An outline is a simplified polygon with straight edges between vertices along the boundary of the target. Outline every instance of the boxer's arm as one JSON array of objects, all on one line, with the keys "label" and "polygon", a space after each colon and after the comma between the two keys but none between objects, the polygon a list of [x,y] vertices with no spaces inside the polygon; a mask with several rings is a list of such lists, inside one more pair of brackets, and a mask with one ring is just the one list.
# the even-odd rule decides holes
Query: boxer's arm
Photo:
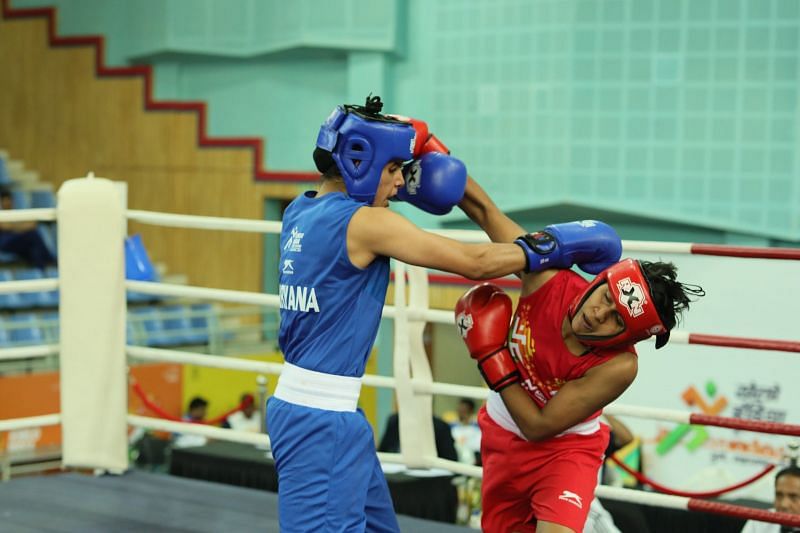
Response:
[{"label": "boxer's arm", "polygon": [[354,265],[364,268],[378,256],[392,257],[409,264],[455,273],[471,279],[488,279],[523,270],[526,262],[525,256],[520,247],[512,243],[495,244],[491,243],[467,244],[431,233],[422,230],[400,215],[384,208],[362,207],[353,216],[347,229],[347,247],[349,256]]},{"label": "boxer's arm", "polygon": [[532,441],[536,441],[548,439],[583,421],[589,416],[613,401],[631,384],[637,373],[637,357],[631,353],[622,353],[607,362],[591,369],[581,378],[567,382],[548,402],[543,408],[539,408],[525,390],[518,384],[511,385],[500,392],[502,398],[512,417],[526,438]]}]

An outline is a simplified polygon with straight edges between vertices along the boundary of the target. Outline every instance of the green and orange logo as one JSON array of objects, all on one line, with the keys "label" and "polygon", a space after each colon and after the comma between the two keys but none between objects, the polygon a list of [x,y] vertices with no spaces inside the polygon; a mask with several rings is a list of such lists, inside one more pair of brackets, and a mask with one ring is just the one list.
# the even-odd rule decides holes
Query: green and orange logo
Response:
[{"label": "green and orange logo", "polygon": [[[687,437],[687,435],[691,435],[685,445],[689,451],[696,451],[708,438],[708,434],[704,426],[682,423],[662,437],[655,448],[658,455],[665,455]],[[723,396],[717,396],[717,387],[713,381],[708,381],[705,386],[705,396],[698,391],[694,386],[689,386],[681,395],[682,399],[688,406],[697,408],[705,415],[719,415],[728,405],[727,399]]]}]

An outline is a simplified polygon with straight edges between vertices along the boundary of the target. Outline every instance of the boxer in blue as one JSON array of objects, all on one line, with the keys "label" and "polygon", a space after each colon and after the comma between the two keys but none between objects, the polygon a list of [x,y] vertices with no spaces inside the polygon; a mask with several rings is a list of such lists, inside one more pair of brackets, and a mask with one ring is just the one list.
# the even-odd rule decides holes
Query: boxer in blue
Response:
[{"label": "boxer in blue", "polygon": [[[285,209],[281,238],[279,343],[286,362],[273,397],[268,400],[266,416],[279,478],[279,518],[281,531],[399,531],[388,488],[376,455],[372,429],[357,405],[365,365],[377,333],[389,280],[389,257],[411,264],[446,271],[474,279],[487,279],[527,270],[544,255],[553,260],[614,262],[619,258],[618,238],[585,240],[580,234],[556,250],[529,234],[515,243],[466,244],[423,231],[402,216],[387,209],[389,199],[397,196],[431,213],[442,214],[480,189],[467,175],[463,163],[448,155],[446,147],[429,133],[421,121],[381,114],[382,102],[376,97],[367,99],[366,106],[338,106],[320,128],[314,154],[315,163],[322,174],[320,190],[305,192]],[[611,229],[601,224],[586,229],[597,234]]]}]

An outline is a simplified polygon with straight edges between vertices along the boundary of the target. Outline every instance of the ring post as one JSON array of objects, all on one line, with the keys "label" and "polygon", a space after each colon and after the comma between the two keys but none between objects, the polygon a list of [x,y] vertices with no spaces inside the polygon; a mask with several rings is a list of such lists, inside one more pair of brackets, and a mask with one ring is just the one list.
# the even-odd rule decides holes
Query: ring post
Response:
[{"label": "ring post", "polygon": [[60,384],[63,465],[67,466],[100,469],[117,473],[128,469],[127,436],[127,392],[125,358],[125,325],[126,311],[124,268],[125,207],[118,187],[108,179],[94,177],[67,180],[59,190],[57,207],[60,291]]},{"label": "ring post", "polygon": [[[413,326],[409,320],[406,302],[406,265],[396,260],[395,264],[394,293],[395,316],[393,362],[393,371],[396,381],[396,386],[400,448],[403,459],[407,466],[417,468],[429,466],[428,458],[436,458],[435,440],[433,432],[431,412],[431,396],[417,398],[413,390],[412,381],[412,371],[417,364],[414,364],[412,351],[420,347],[411,343],[411,334],[419,335],[420,343],[422,336],[421,328]],[[413,284],[417,279],[413,274],[410,278],[412,285],[411,290],[413,296],[414,290]]]}]

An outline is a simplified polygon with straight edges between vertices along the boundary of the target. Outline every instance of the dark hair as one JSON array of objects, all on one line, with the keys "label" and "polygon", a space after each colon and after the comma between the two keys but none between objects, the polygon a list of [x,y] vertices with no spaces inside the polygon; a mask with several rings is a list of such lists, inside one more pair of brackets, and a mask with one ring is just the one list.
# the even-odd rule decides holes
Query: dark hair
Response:
[{"label": "dark hair", "polygon": [[332,179],[341,177],[341,173],[332,156],[331,152],[318,147],[314,148],[313,157],[317,170],[322,173],[322,179]]},{"label": "dark hair", "polygon": [[672,262],[658,262],[640,261],[641,266],[647,278],[658,314],[667,329],[672,330],[676,325],[681,317],[683,311],[689,308],[689,304],[694,301],[690,296],[699,297],[705,296],[705,291],[699,285],[683,284],[677,280],[677,269]]},{"label": "dark hair", "polygon": [[8,189],[3,188],[1,189],[0,190],[0,199],[12,198],[12,194],[10,190]]},{"label": "dark hair", "polygon": [[207,407],[208,403],[204,398],[200,397],[193,397],[189,404],[189,410],[194,410],[192,409]]},{"label": "dark hair", "polygon": [[793,464],[782,469],[776,474],[775,479],[776,485],[779,478],[785,476],[791,476],[800,478],[800,467]]},{"label": "dark hair", "polygon": [[475,401],[470,398],[461,398],[458,402],[466,405],[469,406],[471,411],[475,412]]},{"label": "dark hair", "polygon": [[[384,122],[397,123],[401,122],[396,118],[381,114],[383,106],[380,96],[374,96],[370,93],[367,97],[363,106],[355,105],[343,105],[344,109],[349,113],[353,113],[368,119]],[[341,173],[332,156],[331,152],[315,146],[313,154],[313,159],[316,167],[321,174],[323,179],[333,179],[341,177]]]}]

